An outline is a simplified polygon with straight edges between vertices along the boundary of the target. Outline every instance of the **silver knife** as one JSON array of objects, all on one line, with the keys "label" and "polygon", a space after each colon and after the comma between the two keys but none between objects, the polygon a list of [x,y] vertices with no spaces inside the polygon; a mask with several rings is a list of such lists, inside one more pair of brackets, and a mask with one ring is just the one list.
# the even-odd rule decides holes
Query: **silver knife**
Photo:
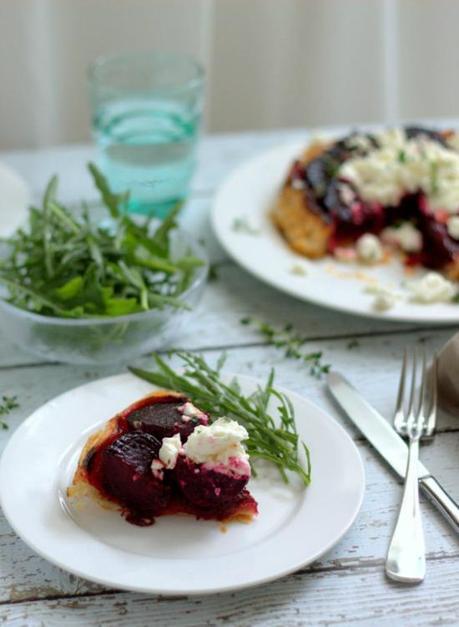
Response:
[{"label": "silver knife", "polygon": [[[353,423],[400,478],[404,478],[406,469],[408,449],[404,441],[391,426],[361,395],[343,376],[336,372],[330,372],[327,377],[327,383],[331,394]],[[459,507],[427,469],[425,465],[419,462],[419,480],[420,486],[428,498],[440,511],[459,534]]]}]

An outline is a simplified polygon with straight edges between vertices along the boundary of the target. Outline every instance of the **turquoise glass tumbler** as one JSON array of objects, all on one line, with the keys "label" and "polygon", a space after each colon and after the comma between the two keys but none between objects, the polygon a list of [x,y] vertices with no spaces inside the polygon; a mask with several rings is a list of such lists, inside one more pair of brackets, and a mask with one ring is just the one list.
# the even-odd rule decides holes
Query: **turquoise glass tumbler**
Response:
[{"label": "turquoise glass tumbler", "polygon": [[89,71],[89,81],[92,116],[92,130],[100,152],[100,164],[113,190],[118,192],[130,191],[127,211],[160,217],[164,217],[177,203],[186,199],[196,162],[196,146],[199,132],[203,103],[204,71],[194,60],[184,55],[160,52],[134,53],[100,58],[91,65]]}]

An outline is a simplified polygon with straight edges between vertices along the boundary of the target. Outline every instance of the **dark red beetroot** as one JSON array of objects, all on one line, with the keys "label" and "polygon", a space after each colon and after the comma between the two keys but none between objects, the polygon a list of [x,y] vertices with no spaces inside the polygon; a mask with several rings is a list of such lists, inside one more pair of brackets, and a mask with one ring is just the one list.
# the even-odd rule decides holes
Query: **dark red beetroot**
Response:
[{"label": "dark red beetroot", "polygon": [[131,518],[138,519],[151,517],[161,512],[168,504],[170,497],[170,489],[164,482],[153,475],[151,469],[152,460],[157,458],[161,444],[159,440],[150,434],[139,432],[128,432],[118,438],[102,451],[99,466],[100,482],[105,492],[116,499],[131,510],[129,514]]},{"label": "dark red beetroot", "polygon": [[196,464],[184,456],[179,456],[176,467],[176,476],[178,485],[185,498],[191,503],[199,508],[217,510],[221,510],[238,501],[238,497],[243,491],[249,480],[248,476],[232,474],[227,474],[206,468],[200,464]]},{"label": "dark red beetroot", "polygon": [[184,419],[182,413],[178,411],[178,408],[184,405],[187,399],[185,397],[178,398],[172,396],[161,398],[160,402],[156,401],[135,410],[127,417],[128,428],[142,431],[153,435],[161,441],[165,437],[171,437],[179,432],[182,442],[185,442],[188,437],[197,425],[202,424],[198,418]]}]

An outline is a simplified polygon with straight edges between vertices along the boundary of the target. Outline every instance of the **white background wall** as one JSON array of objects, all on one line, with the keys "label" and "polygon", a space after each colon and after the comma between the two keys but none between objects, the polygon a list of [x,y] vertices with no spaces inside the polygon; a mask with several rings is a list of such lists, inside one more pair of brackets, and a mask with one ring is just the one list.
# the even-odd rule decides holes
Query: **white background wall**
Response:
[{"label": "white background wall", "polygon": [[458,40],[459,0],[0,0],[0,149],[30,147],[89,139],[89,117],[85,73],[88,63],[99,55],[126,50],[145,50],[153,48],[182,51],[194,55],[205,65],[208,77],[206,124],[209,131],[221,131],[375,121],[426,116],[459,115],[459,44]]}]

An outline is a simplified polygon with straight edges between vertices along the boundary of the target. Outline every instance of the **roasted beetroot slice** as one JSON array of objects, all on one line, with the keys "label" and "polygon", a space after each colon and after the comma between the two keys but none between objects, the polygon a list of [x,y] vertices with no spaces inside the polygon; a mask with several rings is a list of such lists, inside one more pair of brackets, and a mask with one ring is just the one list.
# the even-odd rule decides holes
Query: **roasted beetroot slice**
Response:
[{"label": "roasted beetroot slice", "polygon": [[[170,490],[162,481],[154,477],[151,470],[151,463],[158,455],[161,444],[159,440],[150,434],[139,432],[128,432],[119,437],[103,451],[100,470],[102,484],[107,493],[115,498],[123,505],[138,513],[152,514],[159,513],[168,503]],[[131,518],[135,518],[135,514],[131,514]]]},{"label": "roasted beetroot slice", "polygon": [[185,441],[194,429],[200,422],[196,419],[183,420],[183,415],[176,409],[186,403],[186,397],[172,400],[158,401],[135,410],[128,416],[127,420],[129,428],[151,434],[161,441],[165,437],[171,437],[179,432],[182,441]]},{"label": "roasted beetroot slice", "polygon": [[187,500],[194,505],[204,509],[218,511],[231,505],[231,503],[238,500],[240,494],[247,484],[249,477],[245,476],[241,476],[229,475],[209,469],[204,468],[202,465],[196,464],[184,457],[179,457],[177,462],[176,471],[177,482],[182,493]]}]

